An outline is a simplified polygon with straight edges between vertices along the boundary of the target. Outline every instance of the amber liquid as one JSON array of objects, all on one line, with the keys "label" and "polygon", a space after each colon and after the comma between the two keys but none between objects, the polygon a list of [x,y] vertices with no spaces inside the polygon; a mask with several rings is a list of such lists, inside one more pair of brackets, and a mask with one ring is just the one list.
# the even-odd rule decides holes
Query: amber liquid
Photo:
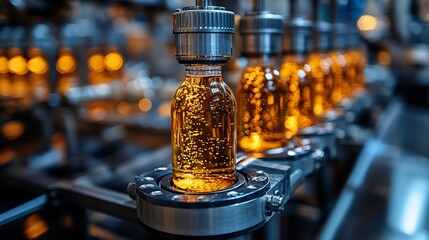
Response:
[{"label": "amber liquid", "polygon": [[11,90],[11,84],[8,77],[8,68],[7,63],[8,59],[4,52],[0,48],[0,99],[5,98],[9,98]]},{"label": "amber liquid", "polygon": [[349,60],[349,64],[347,68],[347,75],[348,81],[350,85],[351,93],[352,94],[358,90],[361,90],[365,88],[365,79],[364,72],[366,64],[366,59],[364,54],[360,51],[355,49],[351,49],[346,52],[347,58]]},{"label": "amber liquid", "polygon": [[188,75],[177,91],[172,101],[171,111],[172,121],[171,131],[173,176],[173,184],[176,189],[189,192],[211,192],[221,190],[229,187],[236,182],[235,170],[236,154],[235,113],[236,107],[235,100],[231,91],[227,85],[223,82],[221,75],[211,76],[204,76]]},{"label": "amber liquid", "polygon": [[[316,122],[315,115],[323,109],[323,96],[321,95],[323,90],[323,73],[321,73],[321,78],[316,78],[313,82],[313,69],[310,64],[304,62],[299,56],[293,55],[289,55],[283,63],[280,72],[282,77],[287,83],[288,88],[287,99],[287,108],[288,108],[285,125],[287,129],[286,137],[290,138],[297,134],[299,130],[314,124]],[[315,75],[317,72],[318,68],[315,68]]]},{"label": "amber liquid", "polygon": [[320,115],[326,112],[326,110],[332,109],[334,105],[331,99],[331,97],[333,90],[333,76],[331,70],[331,62],[329,58],[320,53],[311,53],[307,60],[307,63],[311,69],[311,74],[310,72],[311,79],[310,79],[312,87],[313,99],[313,115]]},{"label": "amber liquid", "polygon": [[334,51],[327,54],[331,62],[331,66],[332,80],[333,78],[332,85],[332,91],[330,97],[331,102],[334,106],[338,104],[343,98],[347,96],[350,90],[349,88],[349,84],[347,81],[347,74],[346,76],[347,68],[347,60],[345,56],[339,52]]},{"label": "amber liquid", "polygon": [[262,153],[268,150],[284,147],[286,143],[285,135],[286,129],[284,124],[286,112],[286,92],[287,90],[285,82],[281,79],[279,71],[273,66],[252,66],[246,68],[238,88],[237,99],[238,108],[237,117],[239,125],[238,134],[238,143],[242,150],[249,153]]}]

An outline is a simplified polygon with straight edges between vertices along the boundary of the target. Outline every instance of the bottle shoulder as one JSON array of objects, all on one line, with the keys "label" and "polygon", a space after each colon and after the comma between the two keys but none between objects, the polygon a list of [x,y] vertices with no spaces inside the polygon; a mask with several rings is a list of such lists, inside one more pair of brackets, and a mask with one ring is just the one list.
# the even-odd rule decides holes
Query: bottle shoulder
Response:
[{"label": "bottle shoulder", "polygon": [[281,76],[280,72],[275,65],[260,65],[256,66],[250,66],[246,67],[241,78],[239,90],[257,91],[253,89],[267,89],[267,91],[273,91],[280,90],[286,87],[285,83]]},{"label": "bottle shoulder", "polygon": [[[179,87],[176,91],[172,100],[172,108],[184,108],[190,111],[207,111],[214,108],[221,108],[222,106],[235,107],[235,99],[233,94],[231,90],[225,82],[221,81],[212,81],[199,83],[198,81],[187,81],[190,79],[186,79]],[[197,108],[195,107],[200,106]]]}]

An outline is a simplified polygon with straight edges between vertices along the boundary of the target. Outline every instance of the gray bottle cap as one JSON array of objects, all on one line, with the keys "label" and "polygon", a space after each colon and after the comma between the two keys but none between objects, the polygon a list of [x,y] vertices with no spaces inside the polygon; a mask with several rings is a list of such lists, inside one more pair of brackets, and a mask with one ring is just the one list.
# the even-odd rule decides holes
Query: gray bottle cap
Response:
[{"label": "gray bottle cap", "polygon": [[320,22],[316,22],[314,28],[315,26],[314,34],[315,32],[314,41],[314,50],[317,51],[326,52],[332,49],[332,27],[330,23],[321,21]]},{"label": "gray bottle cap", "polygon": [[362,42],[361,36],[356,26],[349,24],[347,30],[347,48],[351,48],[354,49],[359,48]]},{"label": "gray bottle cap", "polygon": [[282,48],[283,19],[282,15],[274,14],[269,12],[263,11],[265,12],[255,12],[245,15],[240,21],[240,33],[242,36],[242,48],[241,52],[243,56],[254,56],[267,55],[272,56],[277,55],[281,52]]},{"label": "gray bottle cap", "polygon": [[307,19],[301,18],[294,18],[287,21],[285,25],[285,31],[283,37],[283,53],[287,54],[292,53],[305,54],[311,52],[313,43],[312,40],[313,23]]},{"label": "gray bottle cap", "polygon": [[211,5],[211,1],[197,1],[197,6],[187,7],[177,10],[173,15],[173,34],[175,35],[176,49],[176,57],[180,63],[217,62],[227,62],[232,54],[232,36],[234,32],[234,13],[230,11],[226,11],[225,8]]},{"label": "gray bottle cap", "polygon": [[342,23],[336,23],[335,25],[334,23],[333,34],[333,40],[334,46],[333,44],[334,49],[341,50],[345,50],[347,47],[347,36],[348,32],[347,29],[347,25]]}]

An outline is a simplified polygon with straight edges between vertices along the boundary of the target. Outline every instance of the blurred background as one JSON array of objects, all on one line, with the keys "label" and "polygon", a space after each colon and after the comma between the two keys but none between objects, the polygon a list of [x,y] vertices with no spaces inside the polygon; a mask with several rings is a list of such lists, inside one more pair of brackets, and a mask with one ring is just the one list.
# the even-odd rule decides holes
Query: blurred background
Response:
[{"label": "blurred background", "polygon": [[[132,201],[125,201],[127,184],[137,175],[147,170],[170,162],[170,100],[184,77],[184,66],[178,64],[174,55],[174,37],[172,33],[171,16],[175,9],[195,3],[190,0],[0,0],[0,238],[5,239],[150,239],[163,238],[140,227],[133,214]],[[319,205],[312,205],[311,194],[304,199],[298,197],[287,206],[281,226],[277,229],[282,239],[429,239],[429,79],[429,2],[425,0],[349,0],[345,10],[360,34],[360,49],[366,54],[365,83],[370,102],[359,117],[352,116],[345,135],[338,140],[337,147],[339,151],[331,178],[335,178],[335,187],[330,196],[330,203],[322,209]],[[239,55],[240,44],[239,35],[234,34],[234,56],[224,67],[224,79],[234,91],[247,61]],[[251,0],[212,1],[235,12],[237,22],[242,14],[251,9]],[[266,0],[267,9],[288,18],[289,0]],[[313,8],[313,0],[300,0],[299,14],[311,20]],[[112,205],[115,201],[120,205],[130,206],[127,212]],[[265,239],[257,233],[252,238]]]}]

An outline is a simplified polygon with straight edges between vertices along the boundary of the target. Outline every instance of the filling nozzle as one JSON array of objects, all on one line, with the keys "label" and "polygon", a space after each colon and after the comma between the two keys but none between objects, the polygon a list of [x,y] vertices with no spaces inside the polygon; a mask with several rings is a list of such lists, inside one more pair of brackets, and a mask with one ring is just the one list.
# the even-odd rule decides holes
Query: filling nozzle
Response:
[{"label": "filling nozzle", "polygon": [[290,5],[289,4],[290,11],[290,15],[289,17],[290,19],[298,17],[299,9],[299,4],[297,4],[296,0],[291,0],[289,1]]},{"label": "filling nozzle", "polygon": [[180,63],[189,63],[226,62],[232,54],[232,36],[234,32],[234,13],[230,11],[226,11],[223,7],[212,6],[212,0],[196,0],[196,6],[185,7],[173,14],[173,31],[176,41],[176,56]]},{"label": "filling nozzle", "polygon": [[253,5],[252,12],[246,14],[240,21],[240,33],[242,36],[242,50],[241,52],[243,56],[277,56],[281,51],[281,38],[283,31],[283,16],[266,11],[266,4],[265,0],[254,0]]},{"label": "filling nozzle", "polygon": [[333,47],[331,42],[332,36],[332,26],[330,22],[331,17],[330,10],[330,0],[312,0],[313,7],[312,12],[312,18],[314,25],[314,39],[313,47],[315,51],[327,52]]},{"label": "filling nozzle", "polygon": [[289,17],[285,25],[285,33],[283,36],[283,53],[286,54],[294,53],[299,54],[305,54],[311,52],[312,48],[311,40],[311,36],[313,29],[313,24],[310,20],[310,16],[304,16],[304,14],[301,14],[301,4],[307,1],[289,0]]},{"label": "filling nozzle", "polygon": [[262,12],[266,11],[266,9],[265,0],[253,0],[253,3],[252,12],[256,13],[257,12]]},{"label": "filling nozzle", "polygon": [[211,6],[212,4],[211,0],[196,0],[196,5],[199,6]]},{"label": "filling nozzle", "polygon": [[348,4],[348,0],[331,0],[330,5],[331,15],[330,13],[331,23],[333,28],[334,38],[334,48],[339,50],[343,50],[346,48],[347,34],[347,26],[346,24],[347,20]]}]

